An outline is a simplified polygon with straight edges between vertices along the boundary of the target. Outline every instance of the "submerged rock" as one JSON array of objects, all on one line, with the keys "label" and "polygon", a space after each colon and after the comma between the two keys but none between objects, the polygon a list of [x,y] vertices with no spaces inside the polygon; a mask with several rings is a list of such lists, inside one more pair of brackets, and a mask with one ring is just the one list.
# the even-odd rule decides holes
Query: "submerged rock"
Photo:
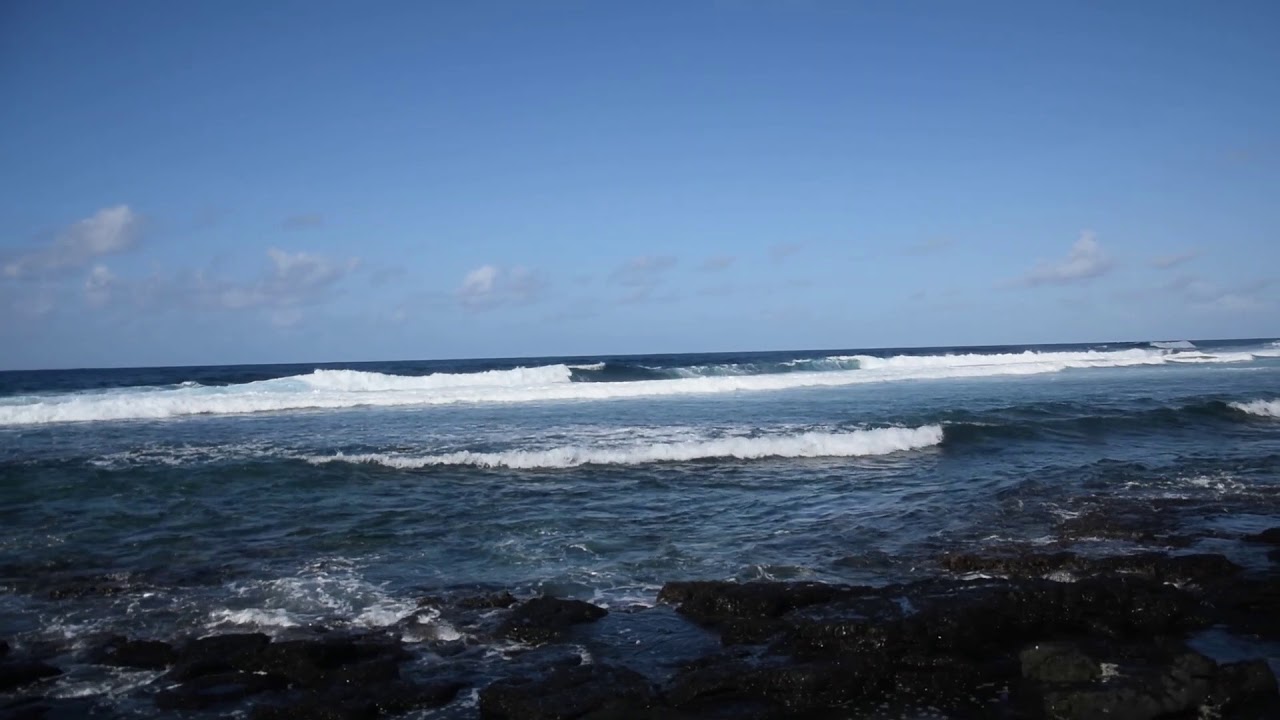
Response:
[{"label": "submerged rock", "polygon": [[165,642],[150,640],[130,640],[121,636],[113,636],[105,643],[93,649],[88,656],[88,660],[94,664],[152,670],[162,669],[172,664],[176,657],[172,646]]},{"label": "submerged rock", "polygon": [[944,556],[940,562],[945,569],[958,573],[987,573],[1013,577],[1039,577],[1062,572],[1090,576],[1104,574],[1130,574],[1165,582],[1209,582],[1239,574],[1241,568],[1220,554],[1195,554],[1171,556],[1153,552],[1103,557],[1089,557],[1070,552],[1054,553],[1027,553],[1004,556],[995,556],[960,553]]},{"label": "submerged rock", "polygon": [[608,614],[608,610],[583,601],[550,597],[538,597],[527,601],[515,607],[500,628],[500,633],[517,640],[533,643],[547,642],[558,638],[573,625],[592,622]]},{"label": "submerged rock", "polygon": [[569,720],[586,716],[599,717],[631,711],[643,711],[652,708],[657,702],[654,690],[644,676],[626,668],[603,665],[590,665],[556,670],[545,677],[537,679],[523,677],[500,680],[481,690],[479,700],[481,716],[485,718],[507,718],[525,720]]},{"label": "submerged rock", "polygon": [[1280,527],[1275,527],[1258,533],[1245,536],[1244,540],[1251,542],[1276,545],[1280,545]]},{"label": "submerged rock", "polygon": [[0,663],[0,692],[7,692],[36,682],[63,674],[60,669],[39,661],[12,661]]},{"label": "submerged rock", "polygon": [[163,710],[195,710],[239,700],[268,691],[282,689],[288,684],[285,679],[277,675],[235,671],[203,676],[186,682],[174,688],[160,692],[155,697],[156,706]]},{"label": "submerged rock", "polygon": [[180,682],[208,675],[233,671],[239,664],[248,664],[254,656],[270,644],[270,638],[262,633],[242,633],[201,637],[188,642],[176,651],[174,667],[166,674],[166,679]]}]

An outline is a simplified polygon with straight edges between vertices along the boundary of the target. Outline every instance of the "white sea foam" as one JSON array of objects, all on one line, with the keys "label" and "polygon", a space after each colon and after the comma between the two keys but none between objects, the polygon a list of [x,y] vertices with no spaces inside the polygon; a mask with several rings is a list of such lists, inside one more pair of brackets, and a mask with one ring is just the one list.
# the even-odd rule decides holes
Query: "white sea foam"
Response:
[{"label": "white sea foam", "polygon": [[470,373],[405,376],[349,370],[318,370],[307,374],[228,386],[118,388],[108,391],[20,396],[0,398],[0,425],[27,425],[63,422],[156,419],[205,414],[215,415],[297,410],[491,403],[514,403],[656,397],[826,387],[872,383],[1052,373],[1070,369],[1119,367],[1176,363],[1249,362],[1257,353],[1171,352],[1152,348],[1116,351],[1039,352],[878,357],[862,355],[825,357],[807,371],[732,374],[723,365],[690,370],[688,377],[624,382],[572,383],[570,366],[559,365]]},{"label": "white sea foam", "polygon": [[1231,407],[1246,413],[1265,417],[1280,418],[1280,400],[1256,400],[1251,402],[1239,403],[1230,403]]},{"label": "white sea foam", "polygon": [[1192,342],[1185,340],[1179,340],[1177,341],[1155,341],[1150,343],[1151,346],[1158,349],[1177,350],[1189,350],[1197,348]]},{"label": "white sea foam", "polygon": [[376,464],[401,469],[456,465],[489,468],[533,469],[574,467],[588,464],[611,465],[632,465],[662,462],[681,462],[713,458],[759,459],[765,458],[846,457],[880,455],[938,445],[943,439],[943,430],[938,424],[913,428],[881,428],[842,433],[814,432],[772,437],[734,437],[618,447],[568,446],[542,450],[513,450],[504,452],[482,453],[468,451],[419,456],[380,453],[311,456],[306,459],[316,464],[334,462]]},{"label": "white sea foam", "polygon": [[228,587],[230,599],[228,607],[214,610],[208,616],[209,627],[244,626],[265,629],[281,629],[313,623],[331,623],[336,621],[358,627],[377,628],[390,625],[415,612],[416,602],[391,596],[380,586],[365,579],[351,561],[341,558],[319,560],[301,569],[298,574],[274,579],[233,583]]}]

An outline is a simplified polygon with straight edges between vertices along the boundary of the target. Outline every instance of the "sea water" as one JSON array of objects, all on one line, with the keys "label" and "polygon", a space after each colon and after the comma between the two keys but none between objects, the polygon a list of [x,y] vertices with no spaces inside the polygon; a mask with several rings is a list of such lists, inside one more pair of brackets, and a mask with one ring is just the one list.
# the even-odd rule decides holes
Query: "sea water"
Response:
[{"label": "sea water", "polygon": [[[254,629],[277,635],[308,627],[381,628],[403,621],[423,596],[476,588],[577,597],[615,608],[652,604],[662,582],[680,579],[772,579],[886,583],[936,573],[940,553],[991,546],[1049,546],[1112,552],[1140,549],[1225,551],[1245,565],[1267,561],[1226,540],[1274,525],[1280,504],[1280,344],[1271,340],[981,348],[953,348],[12,372],[0,373],[0,636],[20,646],[52,648],[69,656],[103,632],[159,639]],[[66,696],[116,693],[147,679],[135,674],[79,680],[73,671],[54,690]],[[1089,517],[1146,513],[1144,533],[1091,533]],[[450,640],[465,632],[420,614],[421,636]]]}]

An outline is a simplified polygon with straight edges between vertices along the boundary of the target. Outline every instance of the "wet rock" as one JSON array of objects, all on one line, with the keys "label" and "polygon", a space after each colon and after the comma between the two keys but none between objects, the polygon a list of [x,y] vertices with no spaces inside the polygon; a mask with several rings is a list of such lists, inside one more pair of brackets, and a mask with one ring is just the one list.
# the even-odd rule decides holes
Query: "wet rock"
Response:
[{"label": "wet rock", "polygon": [[556,670],[542,679],[518,678],[500,680],[481,690],[479,701],[481,716],[485,718],[518,718],[522,720],[570,720],[576,718],[621,716],[625,713],[650,709],[658,703],[653,688],[642,675],[626,668],[603,665],[590,665]]},{"label": "wet rock", "polygon": [[536,643],[547,642],[558,638],[573,625],[592,622],[608,614],[606,609],[583,601],[550,597],[539,597],[527,601],[517,606],[503,623],[499,631],[509,637],[525,642]]},{"label": "wet rock", "polygon": [[61,675],[62,671],[55,667],[38,661],[14,661],[0,663],[0,692],[7,692],[33,683],[44,679]]},{"label": "wet rock", "polygon": [[251,664],[251,658],[270,645],[270,638],[262,633],[241,633],[201,637],[190,641],[177,650],[173,668],[165,675],[166,679],[181,682],[203,676],[233,671],[238,664]]},{"label": "wet rock", "polygon": [[714,624],[732,619],[758,619],[777,618],[794,609],[828,602],[857,593],[864,588],[806,582],[766,582],[740,583],[717,581],[667,582],[659,593],[657,600],[678,605],[679,612],[701,623]]},{"label": "wet rock", "polygon": [[416,683],[396,682],[367,684],[351,687],[336,686],[296,696],[287,701],[259,704],[250,715],[253,720],[309,720],[313,718],[336,720],[362,720],[383,715],[394,716],[417,710],[441,707],[451,702],[466,684],[454,681],[437,681],[429,683]]},{"label": "wet rock", "polygon": [[54,600],[70,599],[97,596],[114,596],[142,588],[128,581],[114,577],[82,577],[80,578],[64,578],[59,580],[56,585],[47,591],[48,598]]},{"label": "wet rock", "polygon": [[89,662],[100,665],[155,670],[162,669],[172,664],[176,658],[172,646],[165,642],[148,640],[130,640],[121,636],[113,636],[106,643],[91,650],[88,656]]},{"label": "wet rock", "polygon": [[1251,542],[1276,545],[1280,545],[1280,527],[1276,527],[1258,533],[1245,536],[1244,540]]},{"label": "wet rock", "polygon": [[1094,681],[1102,676],[1101,663],[1084,653],[1075,643],[1062,642],[1037,644],[1023,650],[1019,655],[1023,677],[1047,683],[1080,683]]},{"label": "wet rock", "polygon": [[1209,697],[1216,669],[1212,661],[1197,653],[1186,651],[1173,656],[1163,666],[1134,668],[1100,682],[1054,687],[1043,692],[1045,715],[1063,719],[1111,717],[1142,720],[1173,714],[1195,712]]},{"label": "wet rock", "polygon": [[1234,582],[1220,586],[1209,593],[1207,599],[1215,611],[1216,619],[1237,631],[1257,635],[1270,640],[1280,640],[1280,576],[1273,575],[1267,577],[1239,579]]},{"label": "wet rock", "polygon": [[163,710],[196,710],[240,700],[264,692],[283,689],[288,682],[278,675],[241,672],[229,672],[199,677],[171,689],[160,692],[155,697],[156,706]]},{"label": "wet rock", "polygon": [[318,640],[296,640],[271,643],[257,652],[239,656],[232,662],[239,670],[280,676],[297,685],[305,687],[322,687],[336,683],[360,682],[361,678],[382,680],[394,677],[395,665],[410,656],[399,643],[382,639],[340,638],[325,637]]},{"label": "wet rock", "polygon": [[1183,505],[1196,501],[1168,498],[1160,498],[1137,501],[1108,496],[1100,506],[1087,509],[1059,523],[1058,531],[1065,538],[1077,540],[1086,539],[1100,539],[1121,540],[1150,545],[1161,545],[1171,547],[1186,547],[1194,542],[1194,538],[1177,532],[1182,523],[1177,516]]},{"label": "wet rock", "polygon": [[0,704],[0,718],[7,720],[43,720],[52,710],[51,706],[45,702],[45,698],[35,697],[22,697],[11,701]]},{"label": "wet rock", "polygon": [[380,687],[371,692],[380,711],[389,715],[401,714],[414,710],[436,708],[449,704],[467,684],[457,680],[440,680],[427,683],[397,683]]},{"label": "wet rock", "polygon": [[1215,677],[1209,700],[1210,705],[1228,713],[1228,717],[1245,718],[1271,718],[1280,717],[1280,693],[1275,675],[1265,660],[1258,659],[1221,665]]},{"label": "wet rock", "polygon": [[1104,574],[1132,574],[1163,582],[1181,581],[1210,582],[1233,576],[1242,571],[1239,566],[1220,554],[1201,554],[1170,556],[1157,553],[1147,553],[1091,558],[1068,552],[1054,553],[1027,553],[1010,556],[987,556],[971,554],[954,554],[942,557],[941,563],[944,568],[957,573],[987,573],[1013,577],[1040,577],[1060,572],[1088,576]]},{"label": "wet rock", "polygon": [[255,707],[250,714],[250,720],[372,720],[379,716],[379,709],[372,699],[366,697],[337,699],[318,696],[310,696],[285,704],[261,704]]},{"label": "wet rock", "polygon": [[479,609],[508,608],[516,603],[517,599],[508,592],[503,592],[465,597],[456,602],[458,607],[466,609]]}]

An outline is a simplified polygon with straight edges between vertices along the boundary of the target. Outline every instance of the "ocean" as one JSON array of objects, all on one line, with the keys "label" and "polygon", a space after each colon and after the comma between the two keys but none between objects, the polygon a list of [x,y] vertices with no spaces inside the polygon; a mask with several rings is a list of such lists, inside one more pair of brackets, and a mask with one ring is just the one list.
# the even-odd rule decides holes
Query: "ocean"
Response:
[{"label": "ocean", "polygon": [[[1063,345],[2,372],[0,376],[0,639],[57,660],[64,671],[45,694],[142,716],[155,711],[143,700],[157,672],[109,670],[81,661],[85,647],[108,634],[167,640],[213,633],[260,631],[279,638],[325,630],[395,629],[410,644],[468,640],[468,624],[418,609],[422,597],[491,591],[579,598],[619,612],[654,606],[660,586],[675,579],[802,580],[870,585],[903,582],[939,573],[938,556],[959,549],[1017,546],[1109,553],[1148,550],[1221,553],[1248,569],[1266,566],[1266,553],[1235,541],[1280,521],[1280,341],[1256,339]],[[470,669],[480,678],[520,650],[479,639]],[[583,653],[634,657],[631,637],[605,626]],[[652,629],[695,655],[708,639],[654,620]],[[476,717],[475,693],[462,692],[456,701],[423,717]],[[414,661],[427,668],[448,658],[424,649]]]}]

